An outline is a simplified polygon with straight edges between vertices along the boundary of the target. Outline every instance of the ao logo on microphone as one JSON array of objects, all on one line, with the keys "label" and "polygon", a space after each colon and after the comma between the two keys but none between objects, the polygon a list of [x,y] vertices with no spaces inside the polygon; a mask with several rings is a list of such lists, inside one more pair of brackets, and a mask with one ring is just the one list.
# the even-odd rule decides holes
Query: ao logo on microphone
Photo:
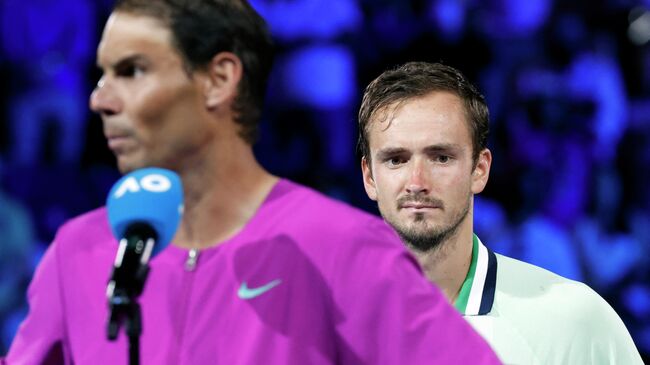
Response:
[{"label": "ao logo on microphone", "polygon": [[124,180],[124,181],[115,192],[114,196],[117,200],[127,193],[136,193],[142,190],[140,189],[155,193],[160,193],[168,191],[171,187],[172,183],[166,176],[159,174],[150,174],[142,177],[139,181],[134,177],[132,176]]}]

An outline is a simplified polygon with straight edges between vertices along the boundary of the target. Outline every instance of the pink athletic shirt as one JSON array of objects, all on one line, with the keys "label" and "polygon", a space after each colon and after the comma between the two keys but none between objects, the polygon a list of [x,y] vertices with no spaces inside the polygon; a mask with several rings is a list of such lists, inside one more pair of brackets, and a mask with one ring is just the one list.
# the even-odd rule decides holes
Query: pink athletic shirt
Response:
[{"label": "pink athletic shirt", "polygon": [[[246,226],[233,238],[193,255],[171,244],[150,262],[151,270],[140,302],[142,309],[141,363],[145,365],[260,364],[304,365],[337,364],[499,364],[498,360],[490,348],[446,301],[440,291],[427,282],[417,264],[390,228],[380,219],[286,180],[280,180]],[[22,323],[5,360],[6,364],[128,364],[128,342],[123,330],[116,342],[107,341],[106,334],[108,310],[105,292],[118,245],[108,226],[106,211],[102,208],[73,219],[62,227],[42,260],[28,291],[30,310],[26,320]]]}]

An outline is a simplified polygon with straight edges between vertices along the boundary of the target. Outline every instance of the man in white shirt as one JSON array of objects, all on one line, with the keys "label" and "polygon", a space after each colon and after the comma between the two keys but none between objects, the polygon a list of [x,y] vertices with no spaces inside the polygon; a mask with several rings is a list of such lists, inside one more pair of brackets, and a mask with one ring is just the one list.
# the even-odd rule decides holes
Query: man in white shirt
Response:
[{"label": "man in white shirt", "polygon": [[359,114],[359,145],[365,189],[369,197],[377,202],[382,216],[397,232],[419,261],[429,280],[437,284],[448,298],[465,317],[488,341],[505,364],[642,364],[642,360],[625,326],[613,309],[596,293],[586,285],[559,276],[544,269],[491,252],[473,232],[473,195],[481,192],[487,184],[492,160],[491,151],[487,148],[488,124],[488,111],[484,98],[458,70],[439,64],[413,62],[383,73],[366,88]]}]

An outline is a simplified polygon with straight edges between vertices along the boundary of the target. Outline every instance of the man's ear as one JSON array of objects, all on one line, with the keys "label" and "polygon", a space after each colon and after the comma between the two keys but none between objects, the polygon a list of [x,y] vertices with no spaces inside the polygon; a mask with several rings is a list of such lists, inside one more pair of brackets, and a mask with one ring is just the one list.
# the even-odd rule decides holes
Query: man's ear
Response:
[{"label": "man's ear", "polygon": [[485,147],[479,154],[477,162],[472,174],[471,190],[473,194],[477,194],[483,191],[488,181],[492,159],[491,151]]},{"label": "man's ear", "polygon": [[243,66],[241,61],[238,56],[230,52],[220,52],[212,58],[206,70],[207,76],[204,83],[204,92],[206,105],[208,109],[214,109],[223,104],[229,100],[233,100],[237,94],[238,86],[241,80],[243,72]]},{"label": "man's ear", "polygon": [[377,193],[376,186],[372,172],[371,168],[370,163],[366,157],[364,156],[361,161],[361,166],[363,178],[364,186],[366,192],[368,196],[371,200],[376,201],[377,199]]}]

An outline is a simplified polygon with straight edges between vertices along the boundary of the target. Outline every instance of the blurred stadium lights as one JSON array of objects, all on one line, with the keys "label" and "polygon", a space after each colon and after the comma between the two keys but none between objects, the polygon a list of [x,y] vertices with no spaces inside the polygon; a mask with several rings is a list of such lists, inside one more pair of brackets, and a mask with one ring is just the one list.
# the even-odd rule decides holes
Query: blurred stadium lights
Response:
[{"label": "blurred stadium lights", "polygon": [[631,10],[628,18],[630,23],[628,29],[628,37],[630,41],[639,46],[646,44],[650,39],[650,12],[646,9],[642,7],[638,7]]}]

